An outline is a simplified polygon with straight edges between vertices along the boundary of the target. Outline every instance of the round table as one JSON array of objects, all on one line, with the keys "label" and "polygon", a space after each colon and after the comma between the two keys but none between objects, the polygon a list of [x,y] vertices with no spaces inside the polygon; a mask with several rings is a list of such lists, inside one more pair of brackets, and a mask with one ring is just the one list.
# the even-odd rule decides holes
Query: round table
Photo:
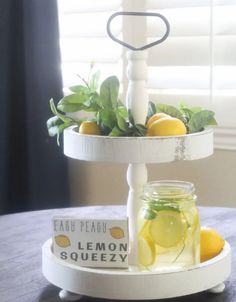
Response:
[{"label": "round table", "polygon": [[[74,215],[79,211],[84,217],[104,213],[109,216],[115,215],[124,216],[126,212],[126,206],[97,206],[93,207],[84,207],[27,212],[0,216],[0,239],[1,243],[0,252],[0,297],[1,302],[37,302],[43,301],[48,302],[61,301],[58,295],[60,289],[52,285],[46,280],[42,274],[42,264],[41,260],[42,254],[41,249],[44,242],[51,237],[52,232],[51,219],[54,215]],[[178,298],[159,300],[157,301],[174,302],[195,301],[236,302],[236,290],[234,285],[236,281],[235,252],[236,239],[235,235],[236,225],[236,209],[232,208],[199,207],[201,220],[201,225],[209,226],[218,230],[221,234],[230,244],[232,251],[232,272],[225,284],[226,288],[224,292],[219,294],[213,294],[206,292]],[[104,301],[101,299],[83,297],[81,301]]]}]

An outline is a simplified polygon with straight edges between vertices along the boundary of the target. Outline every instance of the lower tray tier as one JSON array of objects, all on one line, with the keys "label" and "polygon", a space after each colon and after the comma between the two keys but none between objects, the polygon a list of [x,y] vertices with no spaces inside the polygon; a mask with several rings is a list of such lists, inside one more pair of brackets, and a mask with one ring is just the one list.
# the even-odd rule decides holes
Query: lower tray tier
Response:
[{"label": "lower tray tier", "polygon": [[206,130],[196,133],[179,136],[157,137],[114,137],[90,135],[82,135],[77,132],[75,127],[71,127],[64,130],[64,153],[69,157],[80,160],[120,163],[160,163],[171,162],[177,160],[193,160],[207,157],[213,154],[213,129]]},{"label": "lower tray tier", "polygon": [[139,271],[132,268],[126,270],[116,269],[98,269],[81,267],[66,263],[55,257],[51,250],[51,238],[43,244],[42,250],[42,264],[43,274],[49,282],[71,293],[93,297],[102,298],[124,300],[140,300],[159,299],[177,297],[192,294],[211,289],[222,283],[229,277],[231,268],[231,252],[230,245],[226,242],[223,251],[216,257],[199,265],[176,271],[155,272],[145,271]]}]

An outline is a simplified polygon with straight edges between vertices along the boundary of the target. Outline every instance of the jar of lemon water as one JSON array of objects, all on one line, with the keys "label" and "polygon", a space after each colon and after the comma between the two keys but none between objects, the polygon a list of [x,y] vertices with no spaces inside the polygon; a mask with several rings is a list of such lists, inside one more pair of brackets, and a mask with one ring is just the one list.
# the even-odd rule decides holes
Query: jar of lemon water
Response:
[{"label": "jar of lemon water", "polygon": [[179,269],[200,263],[200,223],[198,211],[196,205],[197,196],[194,194],[195,190],[193,183],[178,181],[156,181],[147,183],[144,187],[142,198],[143,204],[138,219],[139,230],[138,237],[138,256],[139,266],[144,269],[154,270],[173,269]]}]

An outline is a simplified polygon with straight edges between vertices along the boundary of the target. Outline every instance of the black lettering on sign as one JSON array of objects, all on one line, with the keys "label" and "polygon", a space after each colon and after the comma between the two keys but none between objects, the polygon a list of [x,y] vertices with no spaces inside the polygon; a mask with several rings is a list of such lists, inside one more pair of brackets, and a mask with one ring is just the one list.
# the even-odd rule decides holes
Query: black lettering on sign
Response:
[{"label": "black lettering on sign", "polygon": [[94,261],[98,261],[98,254],[96,253],[92,253],[91,256],[91,260]]},{"label": "black lettering on sign", "polygon": [[72,260],[76,261],[77,263],[78,258],[78,254],[76,252],[72,252],[70,256]]},{"label": "black lettering on sign", "polygon": [[125,251],[125,253],[128,249],[128,244],[127,243],[123,244],[125,243],[120,243],[120,251]]},{"label": "black lettering on sign", "polygon": [[81,258],[83,261],[87,261],[88,259],[88,253],[81,253]]},{"label": "black lettering on sign", "polygon": [[127,254],[124,255],[120,254],[119,255],[120,257],[122,262],[126,262],[125,261],[127,257]]},{"label": "black lettering on sign", "polygon": [[111,251],[115,251],[116,249],[116,244],[115,243],[111,243],[108,245],[108,249]]},{"label": "black lettering on sign", "polygon": [[84,250],[84,248],[82,246],[81,242],[78,242],[78,249],[80,250]]},{"label": "black lettering on sign", "polygon": [[107,254],[103,253],[101,253],[101,261],[106,262],[107,260]]},{"label": "black lettering on sign", "polygon": [[116,262],[115,258],[116,256],[116,254],[110,254],[111,258],[110,256],[110,262]]},{"label": "black lettering on sign", "polygon": [[67,252],[61,252],[60,254],[60,258],[63,260],[67,260]]},{"label": "black lettering on sign", "polygon": [[87,242],[87,250],[91,250],[89,251],[93,250],[93,242]]},{"label": "black lettering on sign", "polygon": [[96,243],[96,251],[105,251],[106,247],[105,249],[105,243],[104,242],[102,243]]}]

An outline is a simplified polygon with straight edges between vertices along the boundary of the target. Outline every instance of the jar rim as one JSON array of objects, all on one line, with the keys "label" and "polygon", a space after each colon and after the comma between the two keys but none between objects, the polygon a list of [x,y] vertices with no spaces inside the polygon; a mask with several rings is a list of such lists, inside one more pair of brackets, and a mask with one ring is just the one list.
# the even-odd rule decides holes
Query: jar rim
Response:
[{"label": "jar rim", "polygon": [[[159,180],[157,181],[151,181],[146,183],[143,187],[144,194],[145,193],[154,193],[158,194],[158,189],[175,189],[180,190],[178,194],[178,192],[175,193],[178,195],[192,194],[195,192],[195,188],[193,183],[185,181],[173,180]],[[166,191],[165,194],[166,192],[168,196],[168,194]]]}]

